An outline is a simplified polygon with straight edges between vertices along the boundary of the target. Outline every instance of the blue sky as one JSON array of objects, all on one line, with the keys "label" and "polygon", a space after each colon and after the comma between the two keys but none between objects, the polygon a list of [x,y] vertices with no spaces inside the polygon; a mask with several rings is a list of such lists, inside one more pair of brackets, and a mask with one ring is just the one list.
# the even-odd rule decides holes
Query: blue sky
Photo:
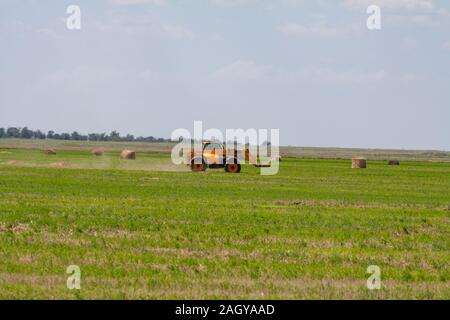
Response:
[{"label": "blue sky", "polygon": [[[439,149],[450,150],[450,2],[434,0],[322,0],[318,1],[292,0],[271,1],[267,0],[102,0],[95,1],[27,0],[20,1],[0,0],[0,127],[25,125],[35,129],[63,131],[106,132],[117,130],[123,133],[169,137],[176,128],[193,129],[193,120],[203,120],[205,128],[279,128],[281,145],[353,147]],[[369,4],[378,4],[382,11],[382,30],[372,32],[366,28],[366,9]],[[66,25],[66,7],[72,3],[81,7],[81,30],[67,30]]]}]

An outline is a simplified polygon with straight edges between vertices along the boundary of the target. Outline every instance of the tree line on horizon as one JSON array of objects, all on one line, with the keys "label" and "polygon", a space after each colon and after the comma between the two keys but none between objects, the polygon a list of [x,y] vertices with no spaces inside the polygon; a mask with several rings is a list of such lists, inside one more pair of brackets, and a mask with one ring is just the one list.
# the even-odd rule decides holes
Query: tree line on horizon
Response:
[{"label": "tree line on horizon", "polygon": [[171,142],[171,139],[158,138],[151,136],[145,137],[141,136],[135,137],[134,135],[128,134],[121,136],[119,132],[113,130],[110,134],[104,133],[90,133],[86,135],[81,134],[76,131],[69,133],[58,133],[51,130],[46,133],[40,130],[32,130],[27,127],[9,127],[7,128],[0,128],[0,138],[10,138],[33,139],[50,139],[63,140],[86,141],[124,141],[128,142],[132,141],[149,142]]}]

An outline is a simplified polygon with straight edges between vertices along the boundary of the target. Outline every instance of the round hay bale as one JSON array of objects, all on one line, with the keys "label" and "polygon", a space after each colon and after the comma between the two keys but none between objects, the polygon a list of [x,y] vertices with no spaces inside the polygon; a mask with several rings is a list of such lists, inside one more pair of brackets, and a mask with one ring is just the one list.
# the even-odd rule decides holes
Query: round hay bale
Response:
[{"label": "round hay bale", "polygon": [[136,158],[136,153],[135,151],[127,150],[123,150],[120,156],[121,159],[126,160],[135,160]]},{"label": "round hay bale", "polygon": [[389,160],[388,163],[388,165],[395,166],[401,165],[400,164],[399,160]]},{"label": "round hay bale", "polygon": [[352,168],[366,168],[366,159],[362,157],[355,157],[357,158],[352,158]]},{"label": "round hay bale", "polygon": [[103,150],[99,149],[94,149],[92,152],[93,155],[98,156],[102,156],[104,152]]},{"label": "round hay bale", "polygon": [[49,148],[49,149],[44,150],[44,153],[48,155],[56,155],[56,151],[53,149]]}]

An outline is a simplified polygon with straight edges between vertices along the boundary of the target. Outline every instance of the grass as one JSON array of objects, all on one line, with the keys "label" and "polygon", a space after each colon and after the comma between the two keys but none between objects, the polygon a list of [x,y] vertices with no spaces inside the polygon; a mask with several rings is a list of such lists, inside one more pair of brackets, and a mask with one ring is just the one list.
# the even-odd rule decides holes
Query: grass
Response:
[{"label": "grass", "polygon": [[[0,299],[91,299],[242,298],[297,299],[301,298],[372,299],[450,299],[450,163],[405,162],[398,167],[387,166],[385,161],[369,161],[367,170],[350,169],[350,161],[283,158],[278,176],[260,176],[257,168],[245,166],[239,175],[226,174],[220,169],[195,174],[171,164],[167,153],[138,153],[137,161],[119,161],[117,152],[109,151],[102,157],[96,157],[83,150],[58,151],[56,156],[45,155],[37,149],[0,149]],[[65,269],[72,264],[80,266],[82,274],[81,290],[67,290]],[[382,273],[382,290],[367,290],[368,265],[379,265]]]}]

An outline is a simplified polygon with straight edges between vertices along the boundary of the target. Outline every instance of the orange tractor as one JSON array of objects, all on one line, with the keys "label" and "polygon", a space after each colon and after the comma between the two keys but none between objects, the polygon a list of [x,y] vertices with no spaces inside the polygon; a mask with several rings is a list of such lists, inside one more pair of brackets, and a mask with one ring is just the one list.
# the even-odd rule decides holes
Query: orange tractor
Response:
[{"label": "orange tractor", "polygon": [[221,142],[202,141],[202,151],[198,152],[192,149],[188,160],[192,171],[197,172],[205,171],[208,168],[216,169],[220,168],[224,168],[225,171],[229,173],[239,173],[241,169],[240,159],[249,160],[249,151],[246,149],[243,156],[235,148],[233,154],[227,156],[227,150]]}]

